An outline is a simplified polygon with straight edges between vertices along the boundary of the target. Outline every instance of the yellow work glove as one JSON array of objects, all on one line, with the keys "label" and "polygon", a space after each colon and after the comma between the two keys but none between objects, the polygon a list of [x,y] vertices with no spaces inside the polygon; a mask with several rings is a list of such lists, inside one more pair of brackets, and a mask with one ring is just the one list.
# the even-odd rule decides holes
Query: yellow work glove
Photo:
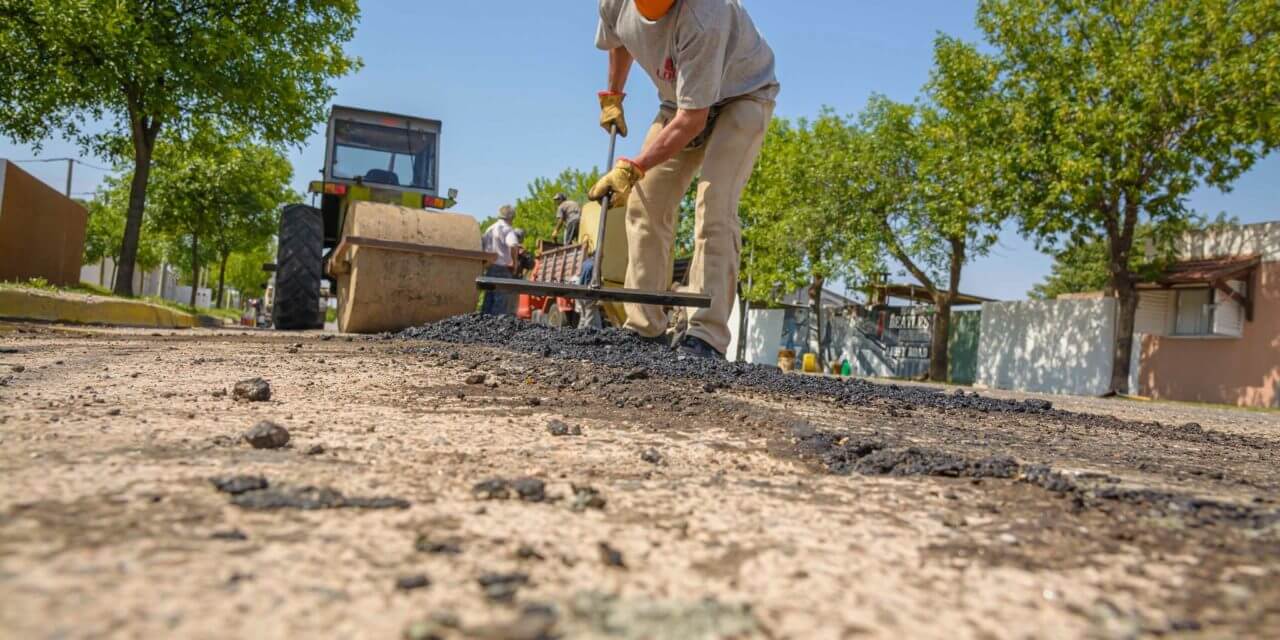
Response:
[{"label": "yellow work glove", "polygon": [[644,171],[631,160],[623,158],[618,160],[614,168],[600,179],[588,192],[588,198],[593,201],[601,201],[607,196],[611,195],[610,208],[625,205],[633,188],[644,176]]},{"label": "yellow work glove", "polygon": [[601,107],[600,125],[607,133],[611,133],[615,126],[620,136],[626,137],[628,131],[624,115],[622,104],[625,95],[624,93],[604,91],[598,94]]}]

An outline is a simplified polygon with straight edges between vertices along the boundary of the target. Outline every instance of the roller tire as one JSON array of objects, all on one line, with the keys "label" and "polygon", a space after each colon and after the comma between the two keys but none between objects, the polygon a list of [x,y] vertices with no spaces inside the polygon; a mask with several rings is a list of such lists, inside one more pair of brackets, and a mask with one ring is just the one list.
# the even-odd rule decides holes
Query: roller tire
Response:
[{"label": "roller tire", "polygon": [[320,287],[323,275],[323,219],[319,209],[304,205],[289,205],[282,210],[280,226],[273,317],[274,327],[279,330],[299,330],[320,329],[324,328],[324,318],[320,311]]}]

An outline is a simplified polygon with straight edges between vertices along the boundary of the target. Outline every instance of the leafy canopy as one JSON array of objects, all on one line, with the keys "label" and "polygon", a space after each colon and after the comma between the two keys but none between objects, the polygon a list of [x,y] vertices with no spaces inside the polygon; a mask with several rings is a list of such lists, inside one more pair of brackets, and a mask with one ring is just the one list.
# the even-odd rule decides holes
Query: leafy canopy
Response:
[{"label": "leafy canopy", "polygon": [[860,134],[847,119],[826,108],[815,120],[800,119],[794,123],[776,117],[769,126],[758,162],[743,195],[740,209],[743,226],[743,265],[744,297],[754,302],[776,302],[781,296],[818,281],[833,280],[850,284],[873,270],[879,256],[874,237],[866,228],[865,206],[853,180],[854,163],[861,146]]},{"label": "leafy canopy", "polygon": [[1201,183],[1224,189],[1280,142],[1280,13],[1274,0],[1162,0],[1158,2],[1101,2],[1082,0],[982,0],[977,20],[1000,55],[1005,90],[1011,97],[1009,163],[1018,179],[1023,229],[1045,244],[1102,235],[1121,250],[1131,247],[1136,219],[1126,219],[1127,212],[1158,222],[1189,216],[1184,197]]},{"label": "leafy canopy", "polygon": [[[551,237],[556,223],[557,206],[553,198],[558,193],[563,193],[571,200],[583,204],[587,203],[586,192],[601,177],[598,169],[593,169],[589,172],[568,168],[554,178],[538,177],[527,186],[527,195],[518,199],[515,204],[516,216],[513,226],[527,231],[524,242],[525,249],[536,250],[538,239],[559,240]],[[497,217],[489,217],[481,225],[487,228]]]},{"label": "leafy canopy", "polygon": [[199,260],[221,260],[238,251],[258,247],[271,238],[278,226],[278,210],[286,202],[297,199],[288,186],[292,176],[292,166],[277,149],[253,143],[244,134],[220,132],[202,123],[190,135],[162,142],[156,149],[156,163],[152,183],[153,196],[147,210],[158,228],[176,237],[182,251],[175,251],[172,257],[190,271],[199,266],[190,264],[191,238],[203,246]]},{"label": "leafy canopy", "polygon": [[151,127],[188,128],[195,118],[243,127],[268,142],[300,142],[325,115],[323,109],[334,93],[327,81],[355,70],[360,63],[343,52],[342,45],[353,37],[358,8],[356,0],[294,0],[258,3],[227,0],[0,0],[0,105],[0,133],[36,146],[56,131],[100,156],[127,154],[121,143]]},{"label": "leafy canopy", "polygon": [[[128,181],[119,176],[108,176],[86,205],[88,216],[86,228],[85,251],[83,257],[84,264],[94,264],[108,258],[117,263],[125,225],[128,197]],[[168,238],[155,229],[150,217],[143,220],[145,233],[137,255],[137,264],[146,271],[158,266],[163,261]]]}]

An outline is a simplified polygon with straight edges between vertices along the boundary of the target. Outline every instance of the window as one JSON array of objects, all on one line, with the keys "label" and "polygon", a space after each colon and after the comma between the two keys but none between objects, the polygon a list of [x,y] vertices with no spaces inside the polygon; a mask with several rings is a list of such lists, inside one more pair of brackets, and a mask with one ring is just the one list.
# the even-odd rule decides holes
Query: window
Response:
[{"label": "window", "polygon": [[436,133],[425,131],[340,120],[335,123],[334,148],[332,162],[332,174],[335,179],[359,179],[365,182],[427,190],[435,190]]},{"label": "window", "polygon": [[1177,290],[1176,315],[1174,327],[1174,335],[1187,336],[1197,336],[1208,335],[1212,333],[1214,308],[1211,289],[1206,288]]}]

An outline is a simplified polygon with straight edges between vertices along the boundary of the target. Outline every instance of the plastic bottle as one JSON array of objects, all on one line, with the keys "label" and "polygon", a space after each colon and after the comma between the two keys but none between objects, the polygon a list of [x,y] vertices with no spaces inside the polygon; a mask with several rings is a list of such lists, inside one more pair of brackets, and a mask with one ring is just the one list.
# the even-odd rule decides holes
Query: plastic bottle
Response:
[{"label": "plastic bottle", "polygon": [[852,368],[850,363],[847,357],[843,361],[841,367],[841,376],[848,377],[852,375]]}]

